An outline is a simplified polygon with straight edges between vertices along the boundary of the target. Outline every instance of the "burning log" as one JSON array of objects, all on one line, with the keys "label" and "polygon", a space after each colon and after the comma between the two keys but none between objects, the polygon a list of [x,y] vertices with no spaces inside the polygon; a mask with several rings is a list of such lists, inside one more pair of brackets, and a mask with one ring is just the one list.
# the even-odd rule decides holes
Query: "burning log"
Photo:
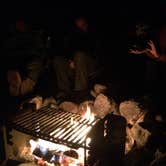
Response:
[{"label": "burning log", "polygon": [[64,154],[65,155],[73,158],[78,159],[78,157],[79,157],[77,152],[73,150],[67,150],[69,151],[65,151]]},{"label": "burning log", "polygon": [[[74,150],[70,149],[63,152],[64,151],[58,151],[58,149],[52,150],[47,147],[46,149],[46,147],[39,144],[38,143],[35,149],[34,149],[32,154],[35,156],[36,161],[37,165],[43,165],[41,166],[49,165],[46,163],[52,163],[56,165],[67,165],[71,163],[76,163],[74,162],[78,163],[79,159],[79,157],[78,153]],[[41,141],[44,142],[46,141]],[[31,141],[32,143],[32,140]],[[55,146],[56,148],[56,145]]]},{"label": "burning log", "polygon": [[45,162],[52,163],[59,163],[60,155],[59,155],[54,151],[49,150],[48,148],[44,150],[43,150],[39,147],[37,147],[33,152],[33,156],[34,154],[38,164],[41,163],[47,163]]}]

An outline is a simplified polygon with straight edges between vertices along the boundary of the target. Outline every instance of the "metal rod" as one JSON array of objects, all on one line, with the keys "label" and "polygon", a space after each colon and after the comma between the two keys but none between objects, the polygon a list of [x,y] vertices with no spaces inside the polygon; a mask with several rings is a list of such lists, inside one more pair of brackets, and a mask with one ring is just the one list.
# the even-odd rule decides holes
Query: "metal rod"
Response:
[{"label": "metal rod", "polygon": [[[86,139],[89,132],[97,122],[99,120],[96,118],[92,121],[85,119],[82,118],[81,115],[68,112],[58,109],[46,107],[38,111],[30,111],[24,112],[12,119],[9,124],[15,129],[33,136],[53,142],[62,144],[75,148],[81,147],[85,148],[85,156],[86,154],[87,147],[86,143]],[[86,160],[86,155],[85,158]]]}]

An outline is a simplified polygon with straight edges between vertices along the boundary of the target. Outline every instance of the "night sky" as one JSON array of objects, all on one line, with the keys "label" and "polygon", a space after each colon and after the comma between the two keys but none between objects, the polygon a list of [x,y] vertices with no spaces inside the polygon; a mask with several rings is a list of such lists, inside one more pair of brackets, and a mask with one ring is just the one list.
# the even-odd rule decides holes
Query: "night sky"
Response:
[{"label": "night sky", "polygon": [[[111,1],[107,3],[103,1],[98,2],[77,1],[79,2],[65,1],[36,1],[8,1],[1,1],[0,9],[1,13],[1,41],[7,37],[5,32],[9,31],[10,26],[15,25],[16,20],[23,20],[34,28],[42,28],[52,35],[56,36],[57,34],[62,36],[72,27],[75,17],[79,16],[83,16],[87,17],[89,21],[91,26],[96,30],[99,35],[103,40],[104,49],[110,51],[110,46],[113,51],[113,55],[117,54],[117,51],[125,50],[127,47],[127,37],[128,28],[140,19],[147,21],[153,24],[158,24],[166,21],[166,1],[164,0],[149,1],[137,0],[130,1],[118,0]],[[124,56],[119,52],[123,59]],[[119,45],[121,45],[121,49],[119,49]]]},{"label": "night sky", "polygon": [[[128,28],[132,25],[134,25],[137,20],[142,19],[150,23],[154,24],[158,24],[161,22],[166,21],[166,1],[162,0],[152,1],[135,0],[131,1],[116,0],[105,3],[104,1],[96,2],[79,1],[76,3],[68,1],[67,2],[63,1],[40,1],[11,1],[7,1],[1,2],[1,40],[5,39],[6,32],[8,31],[10,26],[15,24],[16,20],[23,20],[34,28],[42,28],[52,35],[56,36],[57,34],[62,36],[72,27],[75,17],[79,16],[83,16],[87,17],[91,26],[96,30],[100,37],[104,39],[103,41],[104,49],[107,49],[109,52],[110,46],[114,52],[113,54],[120,50],[118,45],[121,44],[121,50],[125,50],[127,47],[127,37]],[[121,53],[118,54],[121,55]]]},{"label": "night sky", "polygon": [[128,24],[132,22],[141,17],[147,18],[156,21],[166,14],[164,14],[166,7],[164,0],[156,1],[148,1],[144,2],[143,0],[131,1],[114,0],[106,3],[104,1],[98,2],[93,2],[82,1],[74,3],[67,1],[55,2],[57,1],[40,1],[42,2],[37,1],[31,2],[33,1],[2,1],[0,6],[1,8],[1,22],[5,25],[13,23],[17,19],[23,19],[32,24],[45,26],[47,28],[53,27],[57,27],[57,26],[61,27],[60,29],[64,26],[68,25],[75,16],[80,15],[86,15],[95,25],[95,23],[100,26],[104,26],[104,22],[107,25],[113,24],[115,22],[119,22],[123,25],[127,23]]}]

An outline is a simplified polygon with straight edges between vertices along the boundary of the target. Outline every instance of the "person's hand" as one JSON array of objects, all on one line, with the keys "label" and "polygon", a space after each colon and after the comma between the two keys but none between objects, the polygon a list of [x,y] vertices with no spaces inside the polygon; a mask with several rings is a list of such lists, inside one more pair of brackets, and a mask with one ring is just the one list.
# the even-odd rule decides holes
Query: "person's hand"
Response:
[{"label": "person's hand", "polygon": [[130,49],[129,52],[129,53],[134,54],[138,54],[136,55],[146,53],[146,50],[140,50],[142,51],[134,49]]},{"label": "person's hand", "polygon": [[71,69],[75,69],[75,64],[73,60],[69,60],[68,63],[69,61],[69,66]]},{"label": "person's hand", "polygon": [[149,57],[153,59],[158,59],[159,57],[158,53],[157,52],[156,48],[152,40],[151,39],[148,43],[148,44],[150,47],[151,48],[146,48],[146,49],[139,51],[141,50],[130,49],[129,52],[130,53],[139,55],[137,54],[143,54],[144,53]]},{"label": "person's hand", "polygon": [[159,58],[159,56],[157,52],[156,48],[153,42],[153,41],[150,40],[148,43],[150,47],[151,48],[146,48],[146,53],[149,57],[154,59]]}]

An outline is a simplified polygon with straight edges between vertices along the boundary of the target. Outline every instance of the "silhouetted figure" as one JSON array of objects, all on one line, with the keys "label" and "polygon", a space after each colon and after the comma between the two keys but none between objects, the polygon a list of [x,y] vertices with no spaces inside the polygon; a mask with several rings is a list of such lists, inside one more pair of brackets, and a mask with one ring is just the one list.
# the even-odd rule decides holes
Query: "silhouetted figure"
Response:
[{"label": "silhouetted figure", "polygon": [[161,97],[165,95],[166,89],[165,85],[166,83],[166,57],[165,50],[166,46],[165,45],[166,35],[166,30],[165,25],[162,25],[154,32],[153,37],[154,35],[153,39],[146,42],[147,43],[145,47],[142,49],[141,50],[136,48],[130,50],[130,53],[143,55],[147,57],[146,74],[145,83],[146,89],[146,93],[151,94],[152,94],[155,103],[156,102],[158,104],[158,108],[162,109],[165,108],[164,102],[165,104],[165,98]]},{"label": "silhouetted figure", "polygon": [[56,72],[57,80],[57,85],[60,93],[58,94],[61,96],[65,95],[69,95],[73,92],[75,95],[84,93],[89,88],[90,82],[91,81],[98,75],[97,64],[96,55],[95,57],[97,46],[97,42],[94,36],[93,37],[93,33],[89,32],[89,25],[86,19],[82,17],[79,18],[74,21],[75,27],[75,31],[68,35],[65,39],[65,56],[56,56],[54,59],[54,68]]},{"label": "silhouetted figure", "polygon": [[[47,74],[46,70],[52,70],[52,75],[49,81],[56,81],[56,85],[52,88],[57,89],[56,94],[51,94],[58,99],[62,99],[66,98],[73,96],[76,98],[85,96],[85,93],[88,93],[87,89],[89,88],[90,82],[95,79],[98,74],[97,67],[97,63],[95,55],[96,51],[96,41],[94,37],[88,30],[89,27],[86,19],[81,17],[75,20],[75,31],[65,39],[65,42],[61,44],[64,45],[61,49],[57,51],[56,49],[50,48],[47,45],[51,37],[47,37],[43,45],[37,50],[38,52],[24,63],[24,69],[25,73],[21,74],[22,70],[10,71],[8,73],[9,91],[12,96],[23,96],[34,92],[35,88],[39,88],[36,86],[41,86],[39,83],[41,77],[45,78]],[[39,38],[40,36],[42,40],[42,34],[39,33]],[[49,52],[50,49],[55,50]]]},{"label": "silhouetted figure", "polygon": [[89,153],[90,153],[89,163],[90,165],[105,166],[121,166],[123,165],[123,161],[125,154],[125,149],[126,129],[126,120],[124,117],[116,115],[110,114],[108,114],[105,118],[98,123],[93,129],[91,133],[92,137],[92,140],[90,144],[91,149]]}]

